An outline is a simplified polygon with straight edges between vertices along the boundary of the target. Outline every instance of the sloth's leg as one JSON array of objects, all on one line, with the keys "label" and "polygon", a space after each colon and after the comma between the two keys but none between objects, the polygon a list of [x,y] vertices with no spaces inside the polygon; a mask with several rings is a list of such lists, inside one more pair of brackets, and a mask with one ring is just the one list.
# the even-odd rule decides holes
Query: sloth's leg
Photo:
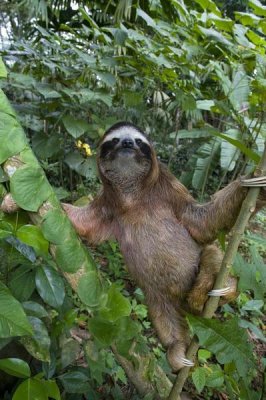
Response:
[{"label": "sloth's leg", "polygon": [[226,302],[230,301],[236,297],[236,292],[237,280],[230,275],[226,283],[226,287],[218,290],[212,290],[216,277],[221,265],[223,257],[223,253],[221,251],[216,245],[212,244],[213,245],[208,245],[203,249],[200,261],[199,273],[193,286],[187,297],[187,301],[192,312],[197,313],[201,313],[203,309],[204,305],[208,298],[208,296],[223,296]]},{"label": "sloth's leg", "polygon": [[174,372],[185,366],[194,366],[193,362],[187,359],[185,354],[189,341],[189,336],[187,324],[182,314],[178,310],[178,306],[175,307],[168,299],[166,299],[159,301],[154,301],[149,304],[149,311],[152,322],[157,332],[159,338],[162,343],[167,349],[167,355],[168,361]]}]

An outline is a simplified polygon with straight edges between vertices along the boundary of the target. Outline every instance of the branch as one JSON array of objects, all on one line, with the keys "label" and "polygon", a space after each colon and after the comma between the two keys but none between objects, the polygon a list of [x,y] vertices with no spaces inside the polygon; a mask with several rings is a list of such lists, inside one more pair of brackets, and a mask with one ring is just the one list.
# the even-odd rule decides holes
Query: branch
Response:
[{"label": "branch", "polygon": [[[260,188],[255,187],[249,189],[248,193],[242,205],[239,215],[231,233],[231,238],[226,249],[219,273],[215,281],[214,289],[221,289],[228,278],[230,268],[234,260],[246,226],[250,217],[254,212],[256,208],[256,201],[259,194]],[[181,391],[188,376],[190,368],[185,367],[180,370],[170,394],[167,400],[179,400]],[[206,318],[210,318],[214,315],[219,303],[219,297],[210,297],[205,305],[202,316]],[[264,152],[259,164],[256,169],[254,175],[257,176],[262,176],[266,171],[266,141],[264,151]],[[187,358],[193,360],[198,350],[199,346],[196,338],[194,337],[191,342],[187,352]]]}]

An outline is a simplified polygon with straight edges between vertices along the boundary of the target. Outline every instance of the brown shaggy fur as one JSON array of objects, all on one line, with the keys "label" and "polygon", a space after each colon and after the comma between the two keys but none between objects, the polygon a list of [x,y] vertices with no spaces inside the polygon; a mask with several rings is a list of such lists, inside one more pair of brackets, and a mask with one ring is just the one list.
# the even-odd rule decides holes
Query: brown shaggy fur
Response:
[{"label": "brown shaggy fur", "polygon": [[[136,155],[128,160],[124,157],[121,162],[116,152],[111,161],[107,161],[108,167],[104,167],[106,161],[98,157],[98,165],[103,187],[102,192],[88,206],[80,208],[65,204],[64,208],[78,233],[90,243],[97,243],[114,237],[118,241],[129,271],[138,285],[144,292],[151,319],[161,341],[166,348],[169,362],[174,370],[180,369],[183,365],[179,358],[184,357],[188,341],[187,327],[183,315],[188,310],[197,312],[201,311],[209,290],[211,290],[221,262],[221,255],[217,247],[211,244],[217,237],[219,231],[223,230],[228,231],[234,224],[247,191],[237,180],[215,194],[210,202],[202,205],[196,202],[185,187],[157,160],[154,150],[151,145],[151,156],[149,162],[136,149]],[[124,167],[119,171],[119,161]],[[131,169],[125,172],[121,170],[125,167]],[[134,176],[134,167],[139,172]]]}]

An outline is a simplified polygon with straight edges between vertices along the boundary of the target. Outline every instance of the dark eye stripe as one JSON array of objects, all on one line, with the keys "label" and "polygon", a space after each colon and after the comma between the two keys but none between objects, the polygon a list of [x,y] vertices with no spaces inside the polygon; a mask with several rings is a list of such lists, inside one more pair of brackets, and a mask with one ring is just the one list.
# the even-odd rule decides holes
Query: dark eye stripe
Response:
[{"label": "dark eye stripe", "polygon": [[[117,138],[113,138],[112,140],[104,142],[101,146],[100,151],[100,158],[105,158],[113,149],[114,151],[115,146],[120,140]],[[149,159],[152,159],[151,149],[149,145],[141,140],[142,139],[136,139],[135,141],[139,147],[140,150],[145,157]],[[140,141],[140,143],[136,142],[139,141]]]},{"label": "dark eye stripe", "polygon": [[103,143],[100,149],[100,156],[101,158],[105,158],[110,151],[114,149],[114,143],[112,141],[108,141],[104,143]]},{"label": "dark eye stripe", "polygon": [[142,141],[140,145],[139,146],[139,147],[141,151],[145,156],[146,158],[151,159],[152,159],[151,149],[149,145],[147,143],[143,142]]}]

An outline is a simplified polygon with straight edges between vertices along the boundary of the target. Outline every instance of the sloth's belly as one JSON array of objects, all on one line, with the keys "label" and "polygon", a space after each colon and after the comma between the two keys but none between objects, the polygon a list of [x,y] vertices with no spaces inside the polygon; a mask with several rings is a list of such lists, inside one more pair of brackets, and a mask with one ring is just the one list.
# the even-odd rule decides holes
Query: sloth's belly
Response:
[{"label": "sloth's belly", "polygon": [[150,287],[153,287],[160,291],[169,289],[169,291],[175,290],[184,292],[189,291],[195,279],[198,269],[201,250],[201,246],[193,240],[188,231],[173,218],[164,218],[151,223],[139,224],[133,227],[129,225],[121,225],[119,239],[120,247],[129,271],[136,281],[139,286],[145,290]]}]

